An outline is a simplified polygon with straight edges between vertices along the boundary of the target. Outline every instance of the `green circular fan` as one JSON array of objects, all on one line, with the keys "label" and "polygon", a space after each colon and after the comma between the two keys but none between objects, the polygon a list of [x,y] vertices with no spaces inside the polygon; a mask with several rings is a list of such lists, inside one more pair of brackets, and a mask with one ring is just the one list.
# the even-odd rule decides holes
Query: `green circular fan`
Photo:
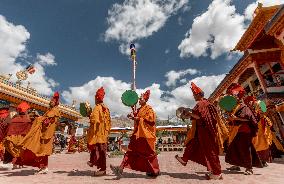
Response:
[{"label": "green circular fan", "polygon": [[86,106],[86,103],[80,103],[80,113],[83,117],[87,117],[88,115],[88,110]]},{"label": "green circular fan", "polygon": [[236,106],[237,104],[237,99],[235,97],[231,96],[227,95],[229,96],[224,96],[219,102],[219,106],[224,110],[228,112],[232,111]]},{"label": "green circular fan", "polygon": [[138,95],[135,91],[131,90],[126,90],[128,91],[125,91],[122,95],[121,99],[123,104],[130,107],[134,106],[138,101]]},{"label": "green circular fan", "polygon": [[261,112],[266,112],[267,110],[267,109],[266,105],[264,101],[260,101],[259,103],[260,109],[263,111]]}]

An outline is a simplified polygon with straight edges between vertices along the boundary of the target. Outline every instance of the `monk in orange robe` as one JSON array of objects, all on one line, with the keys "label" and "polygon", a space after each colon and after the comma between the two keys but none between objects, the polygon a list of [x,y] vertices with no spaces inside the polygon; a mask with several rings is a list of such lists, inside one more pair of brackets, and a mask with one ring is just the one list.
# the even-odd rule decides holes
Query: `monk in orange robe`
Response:
[{"label": "monk in orange robe", "polygon": [[13,158],[12,162],[14,166],[13,167],[14,169],[18,167],[15,166],[19,164],[16,163],[21,163],[20,152],[21,154],[21,147],[20,143],[21,143],[25,136],[29,131],[31,127],[32,123],[32,122],[27,112],[30,107],[26,102],[23,102],[18,105],[17,109],[18,114],[14,116],[8,126],[7,131],[6,138],[5,136],[4,143],[5,149]]},{"label": "monk in orange robe", "polygon": [[87,163],[90,167],[97,166],[98,171],[94,171],[94,176],[101,176],[106,175],[106,157],[108,138],[110,132],[111,124],[110,112],[106,105],[103,103],[104,95],[105,97],[105,92],[103,87],[101,87],[101,88],[97,90],[95,97],[95,102],[96,104],[89,118],[90,118],[90,126],[88,130],[87,136],[87,140],[88,148],[90,151],[90,159]]},{"label": "monk in orange robe", "polygon": [[244,167],[246,169],[244,173],[245,175],[249,175],[253,174],[252,167],[262,167],[262,164],[257,154],[254,146],[252,142],[253,137],[257,136],[258,124],[257,120],[251,109],[243,102],[243,98],[245,94],[244,88],[238,84],[234,83],[227,89],[227,94],[235,96],[238,100],[238,104],[230,115],[228,119],[231,129],[229,137],[229,144],[225,158],[225,161],[233,166],[227,169],[230,170],[235,170],[240,171],[240,167]]},{"label": "monk in orange robe", "polygon": [[253,96],[248,96],[244,99],[244,103],[251,109],[258,121],[258,130],[257,134],[253,139],[253,144],[261,161],[262,161],[263,166],[268,166],[266,162],[272,162],[271,152],[270,150],[270,146],[272,143],[272,130],[271,132],[272,123],[269,118],[262,113],[259,108],[256,98]]},{"label": "monk in orange robe", "polygon": [[[221,171],[221,167],[219,157],[220,150],[219,149],[219,140],[218,136],[220,127],[226,128],[223,122],[223,126],[220,126],[217,124],[221,123],[221,118],[216,107],[205,98],[204,97],[204,92],[192,82],[191,85],[191,89],[193,93],[194,98],[197,102],[197,103],[191,112],[183,112],[182,115],[183,118],[191,118],[192,122],[192,125],[185,143],[186,144],[186,148],[182,157],[179,157],[177,154],[175,157],[183,166],[187,165],[188,160],[190,160],[200,164],[206,167],[209,173],[205,175],[206,179],[213,179],[217,180],[222,179]],[[223,146],[220,144],[221,148]]]},{"label": "monk in orange robe", "polygon": [[36,118],[33,122],[31,129],[24,139],[21,144],[23,149],[21,155],[22,165],[27,165],[40,168],[35,174],[46,174],[48,171],[48,156],[52,155],[53,145],[53,140],[56,126],[58,122],[60,116],[59,106],[58,108],[59,102],[59,94],[60,93],[56,92],[50,101],[50,107],[46,113],[42,116]]},{"label": "monk in orange robe", "polygon": [[117,176],[119,179],[122,175],[124,168],[127,168],[138,171],[146,172],[147,176],[153,177],[157,177],[160,173],[160,171],[156,151],[155,153],[156,131],[155,123],[156,121],[156,115],[154,111],[151,106],[146,103],[148,101],[150,94],[150,90],[147,90],[139,99],[140,108],[132,114],[128,114],[128,118],[134,120],[134,130],[132,135],[130,138],[130,142],[128,147],[128,151],[125,153],[124,158],[120,166],[115,166],[111,165],[111,169]]}]

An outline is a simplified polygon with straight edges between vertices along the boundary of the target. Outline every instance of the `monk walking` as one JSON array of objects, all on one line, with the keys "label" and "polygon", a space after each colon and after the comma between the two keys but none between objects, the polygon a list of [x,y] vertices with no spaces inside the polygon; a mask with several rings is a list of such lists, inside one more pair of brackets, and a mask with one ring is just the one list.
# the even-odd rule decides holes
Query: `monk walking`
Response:
[{"label": "monk walking", "polygon": [[183,166],[187,165],[188,160],[190,160],[200,164],[206,167],[209,173],[205,175],[206,179],[210,180],[211,179],[217,180],[222,179],[221,171],[221,167],[219,159],[219,146],[223,147],[222,146],[218,139],[220,128],[223,128],[226,132],[225,124],[221,125],[221,119],[215,106],[208,101],[204,96],[204,92],[192,82],[191,85],[191,89],[193,93],[194,98],[197,103],[191,112],[183,112],[183,118],[191,118],[192,122],[192,127],[190,130],[185,143],[186,144],[186,148],[182,157],[179,157],[177,154],[175,157]]},{"label": "monk walking", "polygon": [[264,115],[261,111],[258,105],[257,100],[254,96],[248,96],[244,99],[244,103],[251,109],[255,116],[258,122],[258,130],[257,134],[253,139],[252,141],[254,146],[261,161],[264,167],[268,166],[266,162],[272,162],[271,152],[270,150],[270,146],[272,143],[272,130],[271,132],[272,123],[267,116]]},{"label": "monk walking", "polygon": [[13,164],[13,168],[16,169],[18,164],[21,163],[20,152],[21,154],[21,145],[20,145],[23,140],[25,136],[29,131],[31,127],[32,123],[32,122],[27,112],[30,107],[26,102],[23,102],[18,105],[16,111],[17,109],[18,114],[13,117],[11,121],[8,125],[6,137],[5,136],[4,143],[5,149],[13,158],[12,162]]},{"label": "monk walking", "polygon": [[160,173],[160,171],[156,151],[155,153],[156,131],[155,123],[156,121],[156,115],[154,111],[151,106],[147,104],[147,102],[150,96],[150,90],[147,90],[139,99],[140,108],[133,114],[129,114],[127,118],[134,120],[134,130],[132,135],[130,138],[130,142],[128,147],[128,151],[125,153],[124,158],[120,166],[115,166],[111,165],[111,169],[119,179],[122,175],[124,168],[128,168],[137,171],[146,172],[147,176],[153,177],[157,177]]},{"label": "monk walking", "polygon": [[240,167],[244,167],[246,169],[244,173],[245,175],[249,175],[253,174],[252,167],[262,167],[262,164],[257,154],[252,142],[253,137],[257,136],[258,123],[254,114],[248,106],[244,104],[242,100],[244,96],[245,92],[244,88],[238,84],[234,83],[227,89],[227,93],[234,96],[238,99],[238,104],[230,115],[229,120],[231,129],[230,130],[229,144],[227,152],[225,157],[225,161],[233,166],[227,169],[232,170],[240,171]]},{"label": "monk walking", "polygon": [[4,161],[5,147],[4,149],[3,141],[6,135],[8,123],[7,124],[7,120],[9,117],[9,106],[7,105],[5,106],[0,107],[0,161]]},{"label": "monk walking", "polygon": [[105,92],[103,87],[101,87],[101,88],[97,90],[95,97],[95,102],[96,104],[90,116],[90,126],[87,135],[87,140],[88,148],[90,151],[90,159],[87,163],[90,167],[97,166],[98,171],[94,171],[94,176],[101,176],[106,175],[106,160],[107,144],[111,126],[111,121],[109,109],[107,107],[103,102],[104,96],[105,96]]},{"label": "monk walking", "polygon": [[21,154],[21,159],[22,165],[27,165],[40,168],[35,174],[46,174],[48,171],[48,156],[52,155],[53,146],[53,142],[55,130],[57,124],[59,120],[60,115],[59,106],[58,108],[59,102],[59,94],[60,93],[56,92],[50,101],[49,108],[46,113],[42,116],[36,118],[33,122],[31,129],[24,139],[21,144],[23,150]]}]

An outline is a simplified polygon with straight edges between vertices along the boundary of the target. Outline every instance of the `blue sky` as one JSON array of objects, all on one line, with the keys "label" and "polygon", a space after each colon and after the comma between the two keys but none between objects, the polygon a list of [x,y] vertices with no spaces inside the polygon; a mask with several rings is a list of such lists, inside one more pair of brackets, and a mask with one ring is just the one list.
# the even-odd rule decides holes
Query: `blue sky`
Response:
[{"label": "blue sky", "polygon": [[[200,0],[146,0],[142,1],[132,0],[110,0],[106,1],[98,0],[47,0],[0,0],[0,41],[5,43],[0,46],[0,74],[14,73],[31,63],[36,65],[37,72],[28,79],[33,87],[47,96],[58,90],[63,96],[62,101],[70,104],[74,98],[78,102],[87,100],[93,103],[93,96],[96,90],[102,85],[107,89],[106,102],[114,114],[125,114],[130,110],[120,104],[120,94],[129,87],[131,82],[131,63],[125,49],[118,48],[127,47],[131,41],[138,45],[137,53],[138,62],[137,79],[137,86],[140,93],[146,89],[151,89],[154,97],[150,101],[160,118],[164,118],[169,114],[173,114],[176,107],[183,105],[191,107],[194,103],[187,82],[192,80],[203,87],[208,96],[237,61],[241,54],[230,54],[229,50],[233,48],[250,21],[252,13],[256,5],[256,0],[231,1],[227,0],[202,0],[202,4]],[[272,3],[284,3],[276,0],[272,2],[260,1],[268,5]]]}]

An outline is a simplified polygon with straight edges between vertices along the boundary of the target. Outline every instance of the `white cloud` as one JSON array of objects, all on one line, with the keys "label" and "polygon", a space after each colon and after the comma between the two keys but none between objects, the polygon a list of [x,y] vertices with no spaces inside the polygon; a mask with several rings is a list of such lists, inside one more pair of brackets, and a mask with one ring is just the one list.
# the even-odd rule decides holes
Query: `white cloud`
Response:
[{"label": "white cloud", "polygon": [[190,7],[187,3],[187,5],[183,6],[182,10],[184,13],[190,11],[191,9],[191,5]]},{"label": "white cloud", "polygon": [[[207,99],[210,95],[216,88],[223,79],[224,79],[225,75],[226,74],[221,74],[223,75],[217,75],[205,76],[197,77],[190,81],[191,82],[193,82],[203,90],[205,94],[205,96]],[[180,105],[193,107],[195,103],[194,100],[193,95],[190,89],[190,83],[188,83],[184,85],[177,88],[170,92],[174,97],[173,99],[177,101],[176,103]]]},{"label": "white cloud", "polygon": [[180,83],[185,84],[183,83],[187,83],[187,79],[185,78],[183,79],[182,80],[181,78]]},{"label": "white cloud", "polygon": [[[9,73],[13,74],[12,81],[16,81],[15,73],[26,68],[27,63],[28,62],[24,60],[30,59],[27,52],[26,45],[30,37],[30,34],[23,25],[15,25],[12,23],[7,21],[4,16],[0,15],[0,74],[4,74],[4,75]],[[39,93],[46,95],[50,95],[52,92],[52,88],[58,85],[54,80],[47,77],[43,66],[52,65],[56,65],[53,54],[48,53],[45,55],[37,55],[36,62],[34,65],[37,71],[34,74],[30,75],[27,81],[25,81],[23,85],[26,85],[29,80],[31,83],[31,87],[35,88]],[[15,61],[19,58],[22,58],[20,62]]]},{"label": "white cloud", "polygon": [[168,87],[171,86],[175,86],[178,79],[179,79],[184,76],[188,74],[191,75],[199,74],[201,72],[199,71],[198,70],[189,68],[190,69],[177,71],[172,70],[166,73],[165,77],[167,78],[166,84]]},{"label": "white cloud", "polygon": [[191,29],[186,33],[184,41],[183,39],[178,47],[180,51],[180,57],[186,57],[195,56],[193,57],[207,56],[210,50],[210,58],[214,59],[232,49],[241,37],[245,30],[244,20],[244,16],[236,13],[236,9],[234,5],[231,5],[231,0],[214,0],[209,6],[206,12],[195,18],[192,25]]},{"label": "white cloud", "polygon": [[119,114],[126,114],[130,111],[129,110],[126,106],[122,105],[121,98],[122,93],[130,88],[131,85],[127,83],[115,79],[111,77],[102,77],[98,76],[96,79],[92,80],[85,84],[81,86],[77,87],[71,87],[70,86],[69,91],[64,91],[62,94],[63,98],[67,101],[67,103],[71,104],[74,98],[77,102],[82,102],[89,101],[93,106],[94,102],[94,97],[96,93],[97,89],[98,89],[102,86],[104,87],[106,95],[105,98],[105,103],[109,106],[112,113]]},{"label": "white cloud", "polygon": [[29,32],[21,25],[15,25],[7,21],[5,17],[1,15],[0,16],[0,68],[0,72],[1,74],[14,73],[19,70],[23,68],[20,64],[16,63],[15,62],[16,58],[22,53],[25,51],[26,47],[26,43],[30,36]]},{"label": "white cloud", "polygon": [[170,49],[166,49],[165,52],[165,54],[168,54],[170,51]]},{"label": "white cloud", "polygon": [[52,54],[48,53],[45,55],[38,54],[37,57],[37,59],[40,65],[41,64],[42,66],[51,65],[57,65],[56,61],[55,63],[55,58]]},{"label": "white cloud", "polygon": [[51,95],[53,92],[52,88],[53,88],[59,85],[59,83],[58,83],[51,78],[47,77],[46,72],[45,74],[45,69],[44,67],[48,66],[52,66],[57,65],[55,58],[52,54],[48,53],[44,55],[38,54],[37,53],[37,58],[35,63],[34,64],[35,69],[36,67],[36,72],[33,74],[29,75],[29,78],[26,80],[30,82],[31,86],[32,87],[36,89],[40,94],[49,95]]},{"label": "white cloud", "polygon": [[[126,0],[121,4],[115,3],[112,7],[108,12],[107,22],[109,26],[105,33],[105,41],[115,40],[121,42],[125,44],[144,38],[151,36],[155,32],[156,32],[162,27],[163,27],[168,18],[182,8],[185,8],[189,0]],[[120,51],[124,51],[125,49],[120,48]]]},{"label": "white cloud", "polygon": [[249,20],[252,20],[254,12],[255,8],[256,9],[258,5],[258,3],[262,3],[264,7],[277,5],[284,4],[284,0],[257,0],[257,1],[250,4],[249,4],[245,10],[244,15],[245,13],[245,18]]},{"label": "white cloud", "polygon": [[178,17],[178,19],[177,20],[179,25],[182,26],[183,25],[183,21],[182,17]]},{"label": "white cloud", "polygon": [[[130,112],[130,108],[123,105],[121,101],[121,96],[124,91],[130,89],[131,84],[109,77],[102,77],[98,76],[96,79],[89,81],[89,82],[78,87],[70,87],[68,91],[64,91],[62,96],[70,105],[74,99],[78,102],[83,102],[88,101],[94,106],[94,97],[96,90],[102,86],[104,86],[106,93],[105,100],[104,100],[108,107],[109,107],[112,114],[122,115],[126,115]],[[174,115],[177,108],[181,106],[188,106],[192,107],[195,103],[188,83],[175,89],[169,92],[165,91],[160,88],[160,84],[153,83],[152,85],[143,89],[137,89],[137,92],[139,95],[147,89],[151,89],[151,95],[149,101],[149,103],[154,109],[157,114],[158,118],[163,119],[167,119],[168,115]],[[193,81],[203,89],[205,94],[207,98],[213,91],[221,81],[225,75],[220,75],[214,76],[204,76],[193,79]],[[165,94],[167,94],[166,97],[161,97]]]}]

